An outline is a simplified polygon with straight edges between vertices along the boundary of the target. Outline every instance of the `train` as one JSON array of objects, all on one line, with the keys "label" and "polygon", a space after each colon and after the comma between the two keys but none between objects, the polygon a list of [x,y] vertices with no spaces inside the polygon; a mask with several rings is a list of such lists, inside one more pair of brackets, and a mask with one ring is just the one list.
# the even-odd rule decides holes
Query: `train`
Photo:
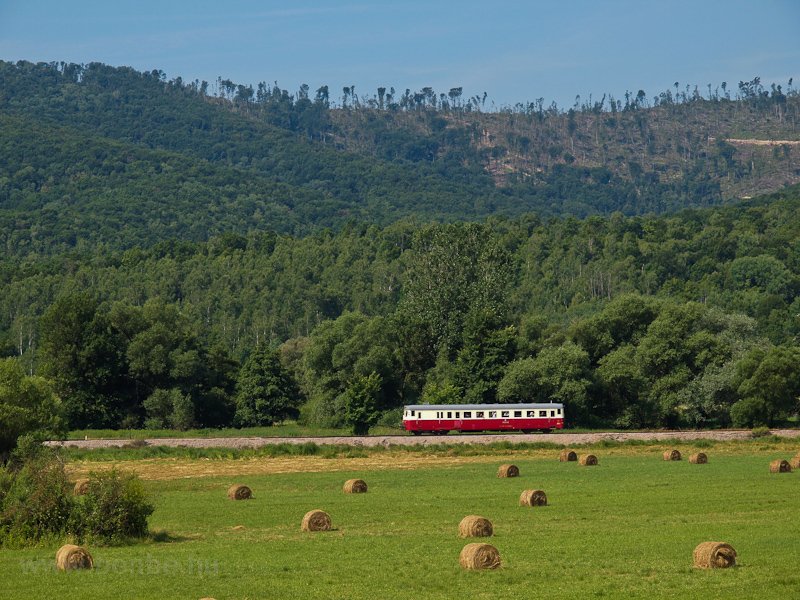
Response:
[{"label": "train", "polygon": [[559,403],[528,403],[526,404],[472,404],[450,405],[408,405],[404,407],[403,416],[404,429],[415,435],[428,434],[443,435],[452,431],[457,432],[520,431],[525,434],[539,431],[547,433],[564,427],[564,405]]}]

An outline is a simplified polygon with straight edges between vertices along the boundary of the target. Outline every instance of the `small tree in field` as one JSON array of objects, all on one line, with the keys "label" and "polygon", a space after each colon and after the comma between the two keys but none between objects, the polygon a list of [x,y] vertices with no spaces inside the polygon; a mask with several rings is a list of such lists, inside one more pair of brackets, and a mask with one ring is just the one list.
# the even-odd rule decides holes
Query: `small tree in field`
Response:
[{"label": "small tree in field", "polygon": [[347,388],[342,397],[346,423],[350,426],[354,435],[366,435],[370,427],[376,424],[380,415],[376,405],[381,389],[381,377],[374,372],[367,376],[357,376]]}]

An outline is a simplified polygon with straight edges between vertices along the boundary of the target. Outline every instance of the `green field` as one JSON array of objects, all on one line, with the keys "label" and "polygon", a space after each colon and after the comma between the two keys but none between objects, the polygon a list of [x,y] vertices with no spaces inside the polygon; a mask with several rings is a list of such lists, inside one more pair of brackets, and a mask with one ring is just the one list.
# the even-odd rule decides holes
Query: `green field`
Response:
[{"label": "green field", "polygon": [[[200,476],[146,481],[157,507],[150,521],[155,540],[130,546],[90,548],[97,564],[93,571],[59,573],[53,567],[56,544],[39,549],[0,549],[0,598],[261,598],[582,598],[792,598],[800,588],[800,522],[800,473],[769,474],[769,460],[795,454],[791,443],[745,442],[703,448],[710,460],[708,465],[661,461],[662,447],[597,446],[592,450],[601,460],[597,468],[557,462],[554,450],[487,451],[488,456],[415,455],[415,466],[401,465],[406,453],[383,452],[370,455],[374,468],[365,467],[365,458],[295,457],[299,472],[243,475],[254,461],[280,460],[272,457],[222,461],[230,476]],[[497,571],[463,572],[457,556],[466,541],[456,537],[459,520],[467,514],[479,514],[493,521],[496,535],[488,541],[499,549],[504,565]],[[736,569],[707,571],[692,568],[692,549],[701,541],[727,541],[740,553]],[[304,512],[318,507],[330,512],[336,531],[310,534],[298,530]],[[548,507],[518,507],[519,492],[531,488],[546,490]],[[238,481],[250,485],[255,495],[252,501],[234,502],[225,497],[227,485]],[[371,487],[366,495],[344,495],[340,485],[349,477],[362,477]],[[521,468],[519,479],[497,479],[496,465],[511,460]],[[170,459],[196,462],[200,470],[209,459]],[[685,459],[692,448],[681,447]]]}]

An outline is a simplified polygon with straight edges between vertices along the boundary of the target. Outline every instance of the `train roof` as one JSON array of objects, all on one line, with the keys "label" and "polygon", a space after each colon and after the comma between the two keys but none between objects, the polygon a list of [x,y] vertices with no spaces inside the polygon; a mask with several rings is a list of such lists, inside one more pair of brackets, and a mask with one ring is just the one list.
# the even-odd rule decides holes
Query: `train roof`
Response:
[{"label": "train roof", "polygon": [[557,403],[538,403],[516,404],[508,404],[497,403],[493,404],[455,404],[435,405],[431,404],[413,405],[408,405],[404,406],[404,410],[451,410],[449,411],[458,410],[474,410],[527,409],[540,409],[563,408],[563,404]]}]

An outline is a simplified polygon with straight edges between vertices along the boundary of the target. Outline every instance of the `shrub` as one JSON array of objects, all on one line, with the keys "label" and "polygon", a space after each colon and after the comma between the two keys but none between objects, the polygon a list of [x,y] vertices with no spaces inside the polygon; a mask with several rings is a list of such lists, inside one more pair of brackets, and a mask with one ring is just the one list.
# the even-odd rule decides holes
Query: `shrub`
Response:
[{"label": "shrub", "polygon": [[73,506],[70,485],[60,458],[53,452],[42,452],[26,459],[22,464],[11,463],[0,475],[0,541],[16,543],[35,543],[50,536],[66,533]]},{"label": "shrub", "polygon": [[754,427],[751,431],[751,437],[755,439],[758,438],[768,437],[771,433],[768,427],[762,426]]},{"label": "shrub", "polygon": [[377,423],[378,426],[397,428],[403,428],[403,408],[395,408],[383,412],[380,417]]},{"label": "shrub", "polygon": [[16,545],[34,544],[55,536],[73,535],[79,540],[89,540],[95,543],[119,543],[129,538],[142,537],[147,534],[147,518],[154,511],[136,474],[121,474],[115,471],[99,474],[92,474],[87,494],[75,498],[60,455],[55,450],[21,443],[19,448],[25,452],[17,451],[7,466],[0,469],[0,543]]},{"label": "shrub", "polygon": [[768,424],[767,407],[763,400],[756,398],[745,398],[738,401],[731,406],[730,413],[732,422],[735,427],[749,427],[764,426]]},{"label": "shrub", "polygon": [[119,543],[128,538],[143,537],[148,533],[147,520],[155,508],[149,501],[141,482],[135,474],[113,470],[103,473],[91,473],[88,492],[78,500],[73,519],[73,529],[82,538],[87,538],[97,543]]}]

